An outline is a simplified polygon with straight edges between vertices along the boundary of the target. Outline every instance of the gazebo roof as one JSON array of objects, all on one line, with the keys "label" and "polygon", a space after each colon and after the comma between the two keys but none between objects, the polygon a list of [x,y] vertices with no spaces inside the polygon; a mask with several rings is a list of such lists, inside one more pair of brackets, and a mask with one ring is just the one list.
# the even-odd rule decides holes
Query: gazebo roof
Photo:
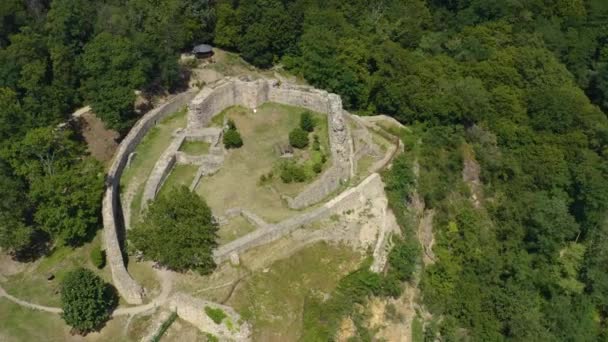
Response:
[{"label": "gazebo roof", "polygon": [[212,52],[212,46],[207,44],[202,44],[195,46],[192,51],[194,53],[208,53]]}]

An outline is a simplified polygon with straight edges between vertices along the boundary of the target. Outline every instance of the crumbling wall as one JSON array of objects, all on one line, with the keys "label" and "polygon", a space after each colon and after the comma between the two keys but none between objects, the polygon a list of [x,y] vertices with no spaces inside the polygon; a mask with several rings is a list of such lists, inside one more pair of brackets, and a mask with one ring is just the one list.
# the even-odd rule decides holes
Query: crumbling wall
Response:
[{"label": "crumbling wall", "polygon": [[160,121],[169,115],[181,109],[197,94],[193,90],[176,96],[159,107],[152,110],[139,120],[120,144],[118,148],[106,179],[106,189],[102,205],[102,215],[104,227],[104,242],[108,263],[111,270],[113,283],[122,297],[130,304],[142,304],[143,291],[142,287],[134,281],[127,271],[124,262],[118,233],[118,229],[124,229],[119,198],[119,192],[120,178],[125,167],[129,156],[135,149],[147,132]]},{"label": "crumbling wall", "polygon": [[374,173],[361,182],[358,186],[348,189],[337,196],[320,207],[309,212],[294,216],[278,223],[269,225],[264,228],[258,229],[240,238],[230,242],[217,248],[214,253],[214,261],[219,264],[229,259],[230,255],[234,253],[240,254],[252,248],[263,245],[276,240],[307,224],[320,220],[328,218],[334,214],[340,214],[350,209],[358,207],[366,203],[370,199],[376,198],[380,196],[384,196],[384,186],[378,173]]},{"label": "crumbling wall", "polygon": [[233,105],[240,105],[250,108],[255,108],[267,101],[306,108],[313,111],[322,113],[327,115],[332,164],[321,177],[307,187],[294,198],[287,198],[289,207],[293,209],[301,209],[324,200],[355,174],[353,143],[345,119],[346,114],[342,107],[341,98],[337,95],[310,87],[280,82],[276,80],[260,79],[255,80],[227,78],[205,89],[198,94],[189,107],[188,120],[188,131],[200,130],[208,124],[212,117],[226,108]]},{"label": "crumbling wall", "polygon": [[[230,307],[190,296],[182,293],[175,293],[169,300],[167,305],[170,310],[175,311],[180,318],[196,326],[200,330],[211,334],[217,337],[221,341],[247,341],[251,340],[251,328],[249,324],[243,321],[238,313]],[[213,321],[207,314],[205,310],[206,307],[222,310],[227,316],[223,321],[218,324]]]}]

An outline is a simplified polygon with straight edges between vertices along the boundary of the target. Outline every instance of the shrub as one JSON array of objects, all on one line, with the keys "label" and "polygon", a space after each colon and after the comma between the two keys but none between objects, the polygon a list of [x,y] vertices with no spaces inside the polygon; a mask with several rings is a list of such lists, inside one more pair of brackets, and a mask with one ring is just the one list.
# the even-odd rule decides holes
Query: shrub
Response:
[{"label": "shrub", "polygon": [[99,269],[101,269],[105,266],[106,258],[105,260],[106,255],[105,251],[101,250],[101,246],[95,246],[92,250],[90,254],[91,262],[92,260],[93,265]]},{"label": "shrub", "polygon": [[305,131],[307,132],[311,132],[314,130],[315,126],[315,122],[310,112],[306,111],[301,114],[300,119],[300,128]]},{"label": "shrub", "polygon": [[111,312],[118,302],[117,294],[114,289],[91,271],[83,268],[78,268],[66,274],[61,284],[61,299],[63,312],[62,317],[68,325],[72,326],[76,332],[83,334],[96,330],[102,326],[110,317]]},{"label": "shrub", "polygon": [[228,130],[237,130],[235,122],[231,119],[228,119],[227,122]]},{"label": "shrub", "polygon": [[302,182],[306,180],[306,174],[305,170],[294,162],[285,162],[281,167],[281,172],[280,176],[283,182],[287,183],[298,182]]},{"label": "shrub", "polygon": [[233,148],[240,148],[243,144],[243,142],[240,133],[235,129],[228,129],[224,134],[223,138],[223,142],[226,148],[230,149]]},{"label": "shrub", "polygon": [[320,142],[319,137],[316,133],[313,137],[313,143],[312,147],[314,151],[320,151]]},{"label": "shrub", "polygon": [[323,163],[319,162],[313,164],[313,171],[317,174],[321,173],[323,167]]},{"label": "shrub", "polygon": [[171,314],[166,321],[164,321],[159,329],[156,334],[152,337],[151,342],[158,342],[160,341],[162,337],[177,318],[178,316],[176,312],[172,312]]},{"label": "shrub", "polygon": [[396,238],[394,247],[390,250],[388,260],[390,267],[390,273],[394,275],[398,280],[403,281],[410,280],[411,277],[416,267],[420,254],[420,246],[413,240],[405,240],[400,238]]},{"label": "shrub", "polygon": [[300,128],[296,128],[290,132],[289,135],[289,142],[291,146],[302,149],[308,146],[309,141],[307,132]]},{"label": "shrub", "polygon": [[206,313],[216,324],[220,324],[227,316],[224,312],[224,311],[219,308],[212,308],[206,305],[204,309]]}]

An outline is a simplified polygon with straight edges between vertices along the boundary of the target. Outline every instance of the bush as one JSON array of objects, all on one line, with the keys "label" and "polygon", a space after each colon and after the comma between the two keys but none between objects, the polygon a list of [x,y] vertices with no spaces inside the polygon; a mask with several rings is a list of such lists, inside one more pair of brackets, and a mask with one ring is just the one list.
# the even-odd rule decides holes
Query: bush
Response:
[{"label": "bush", "polygon": [[91,271],[83,268],[79,268],[66,274],[61,284],[61,299],[63,312],[62,317],[68,325],[72,326],[75,331],[79,333],[84,334],[98,329],[110,318],[111,312],[118,302],[117,294],[114,289]]},{"label": "bush", "polygon": [[418,244],[415,240],[405,240],[400,238],[396,238],[395,244],[389,253],[389,257],[388,260],[390,267],[389,273],[395,276],[398,280],[403,281],[410,280],[418,262],[420,255],[420,248]]},{"label": "bush", "polygon": [[306,111],[308,112],[303,112],[300,117],[300,128],[306,132],[310,132],[314,131],[315,126],[315,122],[310,112]]},{"label": "bush", "polygon": [[228,130],[237,130],[235,122],[231,119],[228,119],[227,122]]},{"label": "bush", "polygon": [[289,133],[289,141],[290,145],[296,148],[302,149],[308,146],[309,141],[308,137],[308,133],[304,130],[300,128],[296,128]]},{"label": "bush", "polygon": [[106,255],[105,251],[101,250],[101,246],[95,246],[92,250],[90,254],[91,262],[92,260],[93,265],[99,269],[101,269],[105,266],[106,258],[105,260]]},{"label": "bush", "polygon": [[319,162],[314,164],[313,165],[313,171],[317,174],[321,173],[323,167],[323,163]]},{"label": "bush", "polygon": [[235,129],[230,129],[225,132],[225,133],[223,137],[223,142],[226,148],[230,149],[233,148],[240,148],[243,144],[243,142],[240,133]]},{"label": "bush", "polygon": [[219,308],[212,308],[206,305],[204,309],[206,313],[216,324],[220,324],[227,316],[224,312],[224,311]]},{"label": "bush", "polygon": [[171,314],[166,321],[164,321],[159,329],[156,334],[152,337],[151,342],[158,342],[160,341],[162,337],[177,318],[178,316],[176,312],[172,312]]},{"label": "bush", "polygon": [[283,182],[287,183],[298,182],[304,182],[307,178],[305,170],[294,162],[285,162],[281,168],[281,172],[280,176]]},{"label": "bush", "polygon": [[319,137],[316,133],[313,137],[313,143],[312,147],[314,151],[320,151],[320,142]]}]

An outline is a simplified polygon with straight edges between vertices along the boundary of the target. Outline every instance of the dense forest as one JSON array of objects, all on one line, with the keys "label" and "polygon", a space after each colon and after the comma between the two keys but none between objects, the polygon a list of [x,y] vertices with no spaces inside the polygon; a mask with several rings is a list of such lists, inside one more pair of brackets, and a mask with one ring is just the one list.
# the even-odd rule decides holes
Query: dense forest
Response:
[{"label": "dense forest", "polygon": [[[103,168],[85,155],[81,141],[68,130],[59,132],[55,128],[75,108],[88,103],[108,126],[125,132],[137,117],[133,108],[135,89],[175,91],[182,83],[178,56],[195,42],[209,42],[240,54],[247,61],[263,69],[279,65],[313,85],[340,94],[347,109],[361,115],[381,113],[393,116],[416,131],[416,161],[420,166],[419,190],[427,206],[435,210],[436,263],[423,270],[421,284],[424,304],[436,318],[426,331],[429,341],[439,333],[442,340],[590,341],[608,339],[608,128],[608,3],[604,0],[405,0],[255,0],[241,1],[163,0],[3,0],[0,6],[0,197],[0,246],[25,256],[42,243],[79,245],[99,226],[99,208],[103,182]],[[464,158],[474,158],[480,163],[484,194],[481,207],[472,205],[461,175]]]}]

